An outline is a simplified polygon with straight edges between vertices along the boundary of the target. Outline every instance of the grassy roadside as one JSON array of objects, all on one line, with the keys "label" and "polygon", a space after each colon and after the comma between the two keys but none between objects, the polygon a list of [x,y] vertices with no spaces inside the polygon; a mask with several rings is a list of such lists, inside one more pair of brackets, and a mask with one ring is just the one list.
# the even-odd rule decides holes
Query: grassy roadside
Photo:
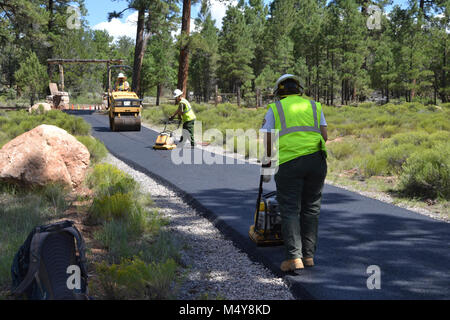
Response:
[{"label": "grassy roadside", "polygon": [[11,279],[10,270],[13,257],[33,227],[63,219],[73,220],[84,235],[87,245],[88,268],[93,275],[90,280],[90,292],[95,299],[168,299],[174,297],[176,284],[181,278],[178,266],[178,245],[164,230],[167,221],[158,214],[149,195],[141,194],[139,184],[129,176],[111,165],[100,163],[107,154],[107,150],[101,142],[89,136],[91,126],[81,119],[55,110],[44,114],[29,114],[23,111],[0,113],[0,146],[19,135],[43,123],[59,126],[72,134],[89,149],[91,156],[91,165],[82,194],[73,194],[61,186],[49,185],[42,188],[31,188],[24,190],[18,187],[0,183],[0,263],[0,299],[9,299],[9,291]]},{"label": "grassy roadside", "polygon": [[128,175],[111,165],[107,164],[97,164],[87,179],[87,185],[94,193],[92,203],[88,210],[86,224],[95,226],[97,230],[93,233],[97,248],[103,249],[105,253],[103,260],[94,264],[96,276],[91,279],[91,290],[97,292],[98,298],[115,299],[168,299],[175,298],[176,290],[176,285],[180,280],[178,270],[179,252],[179,244],[167,234],[163,227],[168,223],[153,206],[150,196],[141,194],[139,185]]},{"label": "grassy roadside", "polygon": [[[449,220],[450,180],[450,104],[443,104],[439,106],[427,106],[417,103],[390,104],[379,106],[372,103],[364,103],[356,107],[351,106],[337,107],[325,106],[324,111],[328,126],[329,140],[327,144],[329,159],[328,182],[356,190],[379,193],[391,197],[394,203],[412,207],[417,207],[436,213]],[[221,104],[216,108],[211,105],[191,103],[199,121],[202,121],[203,131],[215,128],[223,133],[228,129],[259,129],[266,110],[241,108],[230,104]],[[146,108],[143,113],[144,122],[157,126],[161,125],[168,116],[175,111],[176,106],[172,105]],[[246,141],[245,157],[257,157],[250,150],[259,150],[250,144],[261,144],[256,140]]]}]

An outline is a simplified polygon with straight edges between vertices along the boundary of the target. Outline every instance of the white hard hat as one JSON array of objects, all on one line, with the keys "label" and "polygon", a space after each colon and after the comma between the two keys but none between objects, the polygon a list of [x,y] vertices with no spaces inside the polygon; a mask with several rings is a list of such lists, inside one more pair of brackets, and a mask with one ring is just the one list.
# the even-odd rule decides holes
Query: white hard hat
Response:
[{"label": "white hard hat", "polygon": [[126,78],[126,77],[123,73],[119,73],[118,78]]},{"label": "white hard hat", "polygon": [[174,94],[173,98],[176,98],[182,95],[183,93],[181,90],[177,89],[172,93]]},{"label": "white hard hat", "polygon": [[299,87],[303,89],[303,87],[301,86],[299,78],[297,76],[290,74],[284,74],[277,80],[275,86],[273,90],[273,91],[275,95],[278,89],[278,86],[283,82],[289,79],[294,79],[292,80],[296,81],[299,86]]}]

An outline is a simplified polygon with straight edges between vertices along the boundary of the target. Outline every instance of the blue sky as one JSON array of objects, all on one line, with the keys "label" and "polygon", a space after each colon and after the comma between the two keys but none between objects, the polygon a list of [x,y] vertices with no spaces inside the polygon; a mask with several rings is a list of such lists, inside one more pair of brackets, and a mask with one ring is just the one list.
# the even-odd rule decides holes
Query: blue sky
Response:
[{"label": "blue sky", "polygon": [[[132,10],[126,11],[121,19],[115,19],[109,23],[107,20],[108,13],[114,11],[121,11],[127,6],[127,1],[123,0],[116,1],[108,0],[86,0],[85,4],[88,11],[86,18],[91,28],[98,29],[106,29],[109,33],[117,38],[118,36],[126,35],[135,38],[135,22],[137,18],[137,12]],[[226,6],[217,0],[210,0],[212,4],[211,12],[214,19],[216,19],[216,26],[220,28],[222,19],[225,14]],[[197,16],[199,9],[199,5],[192,6],[191,17],[194,18]],[[406,6],[408,0],[394,0],[394,4],[398,4],[402,6]],[[265,0],[266,3],[270,3],[272,0]]]}]

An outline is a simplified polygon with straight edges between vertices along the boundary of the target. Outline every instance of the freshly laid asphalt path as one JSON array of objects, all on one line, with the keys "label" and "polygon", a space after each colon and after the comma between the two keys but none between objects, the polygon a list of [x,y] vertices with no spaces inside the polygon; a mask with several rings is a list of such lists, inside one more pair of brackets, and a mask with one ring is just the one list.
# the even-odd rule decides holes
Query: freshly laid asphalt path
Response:
[{"label": "freshly laid asphalt path", "polygon": [[[259,178],[259,166],[245,163],[223,165],[215,164],[185,164],[175,165],[171,160],[171,151],[157,151],[152,149],[158,133],[143,127],[141,132],[110,132],[107,116],[87,111],[69,111],[69,113],[81,116],[92,125],[92,134],[103,142],[111,153],[123,161],[181,193],[190,204],[215,223],[218,228],[254,260],[262,263],[278,275],[285,277],[294,295],[300,299],[450,299],[450,224],[432,219],[422,215],[330,185],[325,186],[319,225],[319,238],[314,267],[303,270],[297,274],[282,274],[279,267],[284,257],[284,247],[258,247],[248,239],[248,230],[253,221]],[[373,284],[374,270],[371,266],[377,266],[379,270],[380,289],[368,289],[368,282]],[[193,158],[202,156],[202,150],[180,149],[181,154],[189,158],[195,153]],[[273,179],[271,183],[265,185],[265,191],[275,190]],[[212,155],[206,151],[203,155]]]}]

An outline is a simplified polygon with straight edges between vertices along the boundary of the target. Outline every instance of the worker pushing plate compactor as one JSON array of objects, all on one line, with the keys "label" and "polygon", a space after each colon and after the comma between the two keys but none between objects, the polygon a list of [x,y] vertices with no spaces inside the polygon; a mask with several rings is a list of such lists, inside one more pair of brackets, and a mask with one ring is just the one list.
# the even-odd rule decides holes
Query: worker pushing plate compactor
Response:
[{"label": "worker pushing plate compactor", "polygon": [[[125,88],[125,86],[111,89],[111,76],[112,68],[121,68],[119,69],[127,68],[131,69],[131,67],[122,65],[113,65],[108,67],[108,112],[111,131],[141,131],[141,121],[142,101],[136,93],[129,91],[129,88]],[[125,81],[126,77],[120,72],[119,77]]]},{"label": "worker pushing plate compactor", "polygon": [[250,239],[259,246],[275,246],[282,245],[283,241],[281,233],[281,218],[275,191],[263,194],[263,175],[260,176],[259,189],[254,218],[254,224],[250,227],[249,234]]}]

